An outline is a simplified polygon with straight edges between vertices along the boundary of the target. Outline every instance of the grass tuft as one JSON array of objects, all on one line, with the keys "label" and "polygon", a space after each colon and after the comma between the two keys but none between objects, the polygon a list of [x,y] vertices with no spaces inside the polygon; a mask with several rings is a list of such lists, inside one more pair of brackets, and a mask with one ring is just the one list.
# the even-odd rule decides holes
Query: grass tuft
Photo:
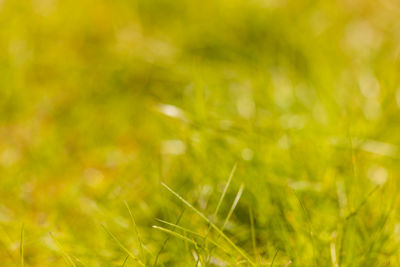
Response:
[{"label": "grass tuft", "polygon": [[205,215],[195,208],[188,202],[178,194],[166,185],[166,184],[162,183],[163,186],[174,195],[182,202],[187,206],[193,211],[196,213],[206,222],[222,237],[244,258],[247,262],[253,266],[256,266],[254,262],[250,259],[248,255],[235,245],[233,241],[226,236],[221,229],[220,229],[205,216]]}]

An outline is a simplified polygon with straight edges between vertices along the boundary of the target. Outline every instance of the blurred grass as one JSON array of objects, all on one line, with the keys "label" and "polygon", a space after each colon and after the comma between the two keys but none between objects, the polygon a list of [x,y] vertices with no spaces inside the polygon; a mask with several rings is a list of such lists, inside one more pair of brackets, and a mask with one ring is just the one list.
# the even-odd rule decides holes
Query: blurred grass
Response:
[{"label": "blurred grass", "polygon": [[[157,0],[75,1],[43,0],[21,1],[1,0],[0,5],[0,194],[0,262],[6,266],[138,266],[138,261],[128,257],[121,245],[147,266],[153,266],[156,260],[159,266],[228,266],[247,265],[243,257],[203,220],[161,186],[161,181],[165,183],[221,229],[242,183],[246,187],[223,232],[258,265],[293,266],[399,266],[400,219],[399,215],[400,75],[400,4],[396,1],[329,1],[225,0],[211,1]],[[236,163],[237,169],[217,215],[213,216],[230,172]],[[172,236],[151,226],[159,225],[177,233]],[[198,233],[203,239],[192,235],[173,224]],[[217,247],[206,240],[216,240],[228,253]],[[173,225],[162,225],[156,218],[168,221]],[[137,224],[132,226],[131,214]]]}]

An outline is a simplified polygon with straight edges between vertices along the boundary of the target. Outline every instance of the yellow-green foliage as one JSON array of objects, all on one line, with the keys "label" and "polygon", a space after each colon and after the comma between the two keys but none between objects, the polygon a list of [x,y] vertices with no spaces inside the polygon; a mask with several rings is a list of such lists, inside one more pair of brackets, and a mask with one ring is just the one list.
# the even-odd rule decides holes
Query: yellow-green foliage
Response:
[{"label": "yellow-green foliage", "polygon": [[399,266],[400,217],[398,196],[400,192],[400,3],[394,0],[248,0],[0,0],[0,266],[288,266]]}]

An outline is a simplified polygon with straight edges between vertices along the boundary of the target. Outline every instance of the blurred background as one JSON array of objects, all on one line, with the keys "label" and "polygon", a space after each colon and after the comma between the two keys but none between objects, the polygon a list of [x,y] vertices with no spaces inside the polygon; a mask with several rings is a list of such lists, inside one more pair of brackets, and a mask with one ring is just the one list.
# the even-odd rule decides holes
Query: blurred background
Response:
[{"label": "blurred background", "polygon": [[[64,257],[70,257],[77,266],[122,266],[127,255],[103,229],[101,223],[137,256],[140,251],[124,201],[131,207],[145,250],[142,260],[147,266],[238,266],[243,258],[239,256],[228,256],[215,250],[208,264],[198,265],[201,253],[177,238],[151,228],[157,218],[173,222],[206,236],[208,225],[160,185],[163,181],[207,216],[213,214],[232,168],[237,164],[237,168],[215,223],[221,226],[242,183],[246,188],[224,232],[260,266],[270,266],[275,254],[274,266],[284,266],[291,260],[293,266],[385,266],[400,264],[398,249],[400,238],[399,189],[400,101],[400,4],[393,0],[369,1],[249,0],[188,1],[184,0],[97,0],[64,1],[60,0],[0,0],[0,258],[3,266],[20,266],[21,229],[24,224],[24,266],[65,266]],[[130,257],[124,266],[139,266]]]}]

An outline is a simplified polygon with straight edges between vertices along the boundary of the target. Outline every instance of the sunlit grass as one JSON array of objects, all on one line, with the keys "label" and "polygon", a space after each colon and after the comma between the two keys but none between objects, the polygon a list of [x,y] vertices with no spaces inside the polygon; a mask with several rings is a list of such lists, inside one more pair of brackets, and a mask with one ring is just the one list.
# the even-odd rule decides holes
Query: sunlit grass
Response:
[{"label": "sunlit grass", "polygon": [[399,216],[400,134],[400,23],[400,4],[393,0],[337,1],[216,0],[212,1],[155,0],[77,1],[42,0],[22,1],[2,0],[0,4],[0,173],[0,266],[9,266],[345,266],[399,266],[400,221]]}]

